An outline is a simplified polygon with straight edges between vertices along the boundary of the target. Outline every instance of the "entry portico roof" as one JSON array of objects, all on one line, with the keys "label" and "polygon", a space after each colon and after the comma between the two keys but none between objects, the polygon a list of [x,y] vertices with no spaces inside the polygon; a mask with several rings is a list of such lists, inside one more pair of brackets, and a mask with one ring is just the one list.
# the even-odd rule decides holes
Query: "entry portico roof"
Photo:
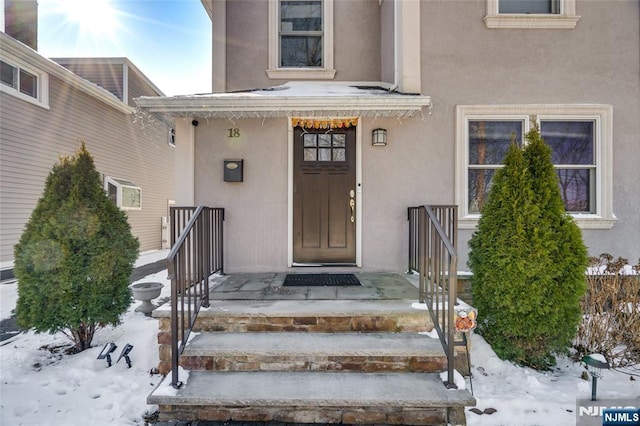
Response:
[{"label": "entry portico roof", "polygon": [[139,108],[148,112],[176,117],[229,118],[233,119],[246,118],[273,118],[299,116],[319,117],[338,116],[351,116],[405,118],[422,112],[431,106],[430,96],[397,93],[380,87],[380,83],[373,85],[346,83],[329,83],[291,82],[270,88],[239,92],[173,96],[169,97],[142,97],[135,100]]}]

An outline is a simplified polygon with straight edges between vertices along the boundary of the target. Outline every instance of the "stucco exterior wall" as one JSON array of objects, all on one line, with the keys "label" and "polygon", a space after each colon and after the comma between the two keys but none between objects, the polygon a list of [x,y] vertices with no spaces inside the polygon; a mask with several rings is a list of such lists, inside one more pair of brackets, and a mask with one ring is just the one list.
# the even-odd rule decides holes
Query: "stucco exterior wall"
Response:
[{"label": "stucco exterior wall", "polygon": [[394,29],[394,21],[395,17],[394,10],[394,0],[383,0],[380,6],[381,18],[380,31],[381,37],[381,80],[385,82],[394,83],[395,58]]},{"label": "stucco exterior wall", "polygon": [[[482,19],[485,13],[485,1],[423,2],[421,11],[423,92],[433,99],[433,115],[425,129],[425,139],[434,145],[438,139],[448,147],[440,159],[453,164],[455,132],[455,106],[470,104],[565,104],[588,103],[609,104],[613,106],[613,210],[619,220],[611,230],[584,230],[583,235],[591,255],[608,252],[616,256],[624,256],[634,263],[640,256],[640,214],[638,151],[640,140],[640,98],[639,3],[635,1],[577,1],[577,14],[582,16],[573,30],[487,29]],[[460,233],[461,270],[466,267],[466,247],[472,231],[467,230]],[[444,186],[452,189],[453,168],[432,183],[430,188]],[[453,202],[453,192],[446,201]]]},{"label": "stucco exterior wall", "polygon": [[[225,208],[225,268],[226,272],[283,270],[286,266],[287,246],[287,119],[270,120],[242,119],[232,122],[228,120],[210,120],[208,124],[202,119],[195,132],[195,181],[196,205],[205,205]],[[244,159],[244,182],[224,182],[224,159]],[[229,127],[239,129],[239,138],[229,138]]]},{"label": "stucco exterior wall", "polygon": [[[243,271],[262,272],[287,270],[288,226],[288,174],[290,165],[288,157],[288,123],[286,118],[274,119],[208,120],[201,120],[196,129],[195,145],[196,149],[195,161],[196,203],[217,207],[225,207],[225,270],[230,273]],[[362,201],[358,208],[362,209],[362,269],[369,271],[401,271],[406,268],[408,239],[407,207],[431,202],[436,203],[444,202],[449,195],[450,188],[430,184],[449,171],[450,163],[439,160],[445,145],[441,141],[432,145],[424,138],[424,129],[433,118],[426,115],[401,120],[364,118],[360,122],[362,133]],[[244,183],[223,182],[224,159],[244,159]],[[383,147],[371,146],[371,132],[376,126],[388,129],[389,144]],[[241,134],[238,138],[229,138],[229,128],[237,128]]]},{"label": "stucco exterior wall", "polygon": [[[612,229],[582,230],[591,255],[607,252],[636,261],[640,256],[640,236],[638,150],[640,142],[640,18],[640,4],[635,1],[577,1],[577,14],[581,16],[575,29],[488,29],[485,24],[486,0],[420,2],[420,60],[422,94],[432,97],[432,109],[407,119],[360,119],[362,193],[360,201],[362,270],[403,272],[406,268],[408,236],[406,207],[424,204],[455,204],[456,139],[456,107],[460,105],[579,104],[612,105],[613,111],[613,211],[618,219]],[[289,162],[287,119],[203,119],[195,130],[195,203],[226,208],[225,241],[226,271],[280,271],[288,269],[289,225],[288,184]],[[393,1],[348,1],[335,1],[336,81],[384,81],[393,75]],[[228,1],[227,89],[232,90],[271,86],[282,82],[267,79],[268,2]],[[223,183],[223,159],[245,159],[245,182]],[[467,243],[474,230],[466,229],[459,232],[459,270],[467,269]],[[378,127],[387,128],[389,141],[386,147],[371,146],[371,130]],[[237,128],[241,137],[229,138],[229,128]]]},{"label": "stucco exterior wall", "polygon": [[[257,88],[264,88],[283,84],[287,80],[270,80],[266,73],[268,66],[268,2],[260,0],[229,0],[226,5],[227,21],[227,41],[226,70],[227,91],[247,90]],[[377,0],[350,0],[348,1],[336,1],[334,7],[334,65],[336,70],[335,81],[380,81],[381,66],[380,7]]]}]

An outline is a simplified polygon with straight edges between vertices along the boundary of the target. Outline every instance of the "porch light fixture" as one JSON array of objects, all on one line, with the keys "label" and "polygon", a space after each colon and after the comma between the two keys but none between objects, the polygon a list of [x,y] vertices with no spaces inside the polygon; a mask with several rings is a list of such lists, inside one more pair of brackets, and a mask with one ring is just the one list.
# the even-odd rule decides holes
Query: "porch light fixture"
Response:
[{"label": "porch light fixture", "polygon": [[375,146],[386,146],[387,142],[387,129],[378,128],[373,130],[372,135],[372,145]]},{"label": "porch light fixture", "polygon": [[590,354],[592,355],[587,355],[582,358],[582,362],[586,364],[588,371],[592,378],[592,395],[591,400],[596,402],[597,382],[598,378],[602,377],[602,369],[610,369],[610,366],[602,356],[597,354]]}]

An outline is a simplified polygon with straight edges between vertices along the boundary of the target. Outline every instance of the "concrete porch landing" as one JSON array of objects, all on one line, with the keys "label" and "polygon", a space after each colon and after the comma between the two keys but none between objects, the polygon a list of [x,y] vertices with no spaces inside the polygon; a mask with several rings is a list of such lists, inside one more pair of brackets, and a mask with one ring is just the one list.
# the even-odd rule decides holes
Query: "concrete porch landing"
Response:
[{"label": "concrete porch landing", "polygon": [[377,300],[400,300],[405,299],[417,301],[418,297],[417,282],[418,277],[414,275],[395,273],[353,273],[361,281],[361,286],[329,287],[311,287],[307,286],[293,287],[282,287],[286,273],[242,273],[213,277],[211,281],[210,300],[217,300]]}]

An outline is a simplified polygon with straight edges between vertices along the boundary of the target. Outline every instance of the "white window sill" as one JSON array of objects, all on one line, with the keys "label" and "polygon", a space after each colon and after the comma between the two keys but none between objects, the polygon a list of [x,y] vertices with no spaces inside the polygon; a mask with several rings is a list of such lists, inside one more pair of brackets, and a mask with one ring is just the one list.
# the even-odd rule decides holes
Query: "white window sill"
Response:
[{"label": "white window sill", "polygon": [[483,18],[487,28],[495,29],[497,28],[520,29],[574,29],[581,16],[575,15],[537,14],[499,14],[497,15],[487,15]]},{"label": "white window sill", "polygon": [[329,80],[334,78],[336,72],[335,69],[319,69],[315,68],[311,69],[293,68],[283,68],[279,69],[266,69],[267,74],[270,79],[304,79],[325,80]]},{"label": "white window sill", "polygon": [[2,83],[0,83],[0,92],[6,93],[17,98],[40,107],[49,110],[50,108],[47,100],[42,100],[22,93],[11,87],[9,87]]},{"label": "white window sill", "polygon": [[[572,216],[580,229],[612,229],[617,221],[617,217],[606,218],[598,215],[588,214],[573,214]],[[458,219],[458,224],[459,229],[476,229],[480,215],[469,215]]]}]

